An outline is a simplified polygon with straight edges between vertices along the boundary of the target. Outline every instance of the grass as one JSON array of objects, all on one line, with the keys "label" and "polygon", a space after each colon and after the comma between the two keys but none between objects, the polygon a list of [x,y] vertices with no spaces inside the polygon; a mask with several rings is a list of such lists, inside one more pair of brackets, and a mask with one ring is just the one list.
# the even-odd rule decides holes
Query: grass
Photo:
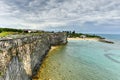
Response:
[{"label": "grass", "polygon": [[0,35],[0,37],[7,37],[5,36],[16,34],[16,32],[1,32]]}]

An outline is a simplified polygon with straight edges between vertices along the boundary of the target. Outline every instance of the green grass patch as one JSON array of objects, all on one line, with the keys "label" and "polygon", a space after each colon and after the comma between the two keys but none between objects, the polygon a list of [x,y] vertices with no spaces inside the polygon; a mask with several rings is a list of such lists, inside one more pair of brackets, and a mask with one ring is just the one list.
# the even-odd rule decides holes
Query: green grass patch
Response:
[{"label": "green grass patch", "polygon": [[13,35],[17,33],[15,32],[1,32],[0,35],[0,37],[5,37],[9,35]]}]

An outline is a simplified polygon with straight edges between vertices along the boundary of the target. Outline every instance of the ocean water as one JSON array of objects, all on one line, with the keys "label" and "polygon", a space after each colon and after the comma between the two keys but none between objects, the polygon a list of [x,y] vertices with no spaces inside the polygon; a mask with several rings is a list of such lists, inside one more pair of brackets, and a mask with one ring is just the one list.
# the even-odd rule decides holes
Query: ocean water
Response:
[{"label": "ocean water", "polygon": [[69,40],[69,42],[68,44],[64,46],[60,46],[52,51],[50,51],[43,63],[38,74],[36,79],[33,80],[120,80],[120,35],[100,35],[106,37],[110,40],[114,41],[115,43],[116,44],[112,44],[104,43],[96,41],[78,40]]}]

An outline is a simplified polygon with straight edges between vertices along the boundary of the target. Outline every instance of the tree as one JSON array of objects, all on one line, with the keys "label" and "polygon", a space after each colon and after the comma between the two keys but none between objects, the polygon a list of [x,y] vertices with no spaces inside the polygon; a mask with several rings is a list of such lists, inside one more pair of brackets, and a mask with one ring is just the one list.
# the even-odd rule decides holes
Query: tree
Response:
[{"label": "tree", "polygon": [[72,34],[75,34],[75,31],[73,31]]}]

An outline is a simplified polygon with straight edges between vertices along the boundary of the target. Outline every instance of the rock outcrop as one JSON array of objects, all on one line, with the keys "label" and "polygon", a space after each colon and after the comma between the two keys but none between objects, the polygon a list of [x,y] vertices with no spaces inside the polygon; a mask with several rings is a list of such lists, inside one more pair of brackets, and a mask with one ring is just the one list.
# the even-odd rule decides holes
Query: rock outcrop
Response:
[{"label": "rock outcrop", "polygon": [[48,33],[44,34],[38,35],[31,36],[33,35],[24,37],[14,39],[10,39],[2,40],[0,42],[0,80],[31,80],[33,75],[35,75],[38,70],[43,59],[48,52],[52,45],[56,45],[65,44],[67,43],[67,37],[66,33]]},{"label": "rock outcrop", "polygon": [[115,42],[104,39],[99,39],[100,43],[101,42],[107,43],[114,44],[114,43]]}]

